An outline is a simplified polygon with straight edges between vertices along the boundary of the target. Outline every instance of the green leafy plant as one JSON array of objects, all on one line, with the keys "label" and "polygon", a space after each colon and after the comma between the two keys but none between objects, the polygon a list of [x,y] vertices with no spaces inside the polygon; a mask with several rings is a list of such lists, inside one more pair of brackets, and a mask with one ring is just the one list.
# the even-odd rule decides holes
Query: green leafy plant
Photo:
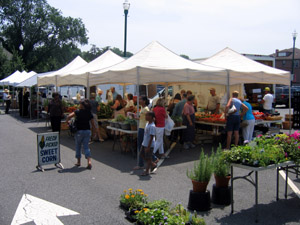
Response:
[{"label": "green leafy plant", "polygon": [[222,152],[222,146],[220,145],[217,150],[214,159],[214,174],[219,177],[224,177],[228,176],[230,167],[227,161],[226,161]]},{"label": "green leafy plant", "polygon": [[191,171],[187,170],[187,176],[192,180],[200,182],[209,182],[210,179],[214,169],[213,165],[214,163],[214,152],[211,156],[205,155],[203,150],[202,149],[199,160],[194,163],[194,167]]},{"label": "green leafy plant", "polygon": [[182,116],[172,116],[171,119],[175,122],[182,122],[183,121]]},{"label": "green leafy plant", "polygon": [[43,103],[44,108],[45,107],[48,107],[49,105],[49,100],[47,99],[45,99]]},{"label": "green leafy plant", "polygon": [[166,200],[162,199],[158,200],[157,200],[147,203],[146,207],[150,209],[168,209],[170,207],[171,203]]},{"label": "green leafy plant", "polygon": [[124,192],[120,197],[120,202],[125,205],[132,209],[139,209],[143,208],[146,203],[147,203],[147,199],[148,195],[144,193],[142,189],[133,190],[132,188],[127,189],[129,190],[124,190]]},{"label": "green leafy plant", "polygon": [[136,126],[137,125],[137,121],[134,119],[132,119],[128,118],[128,123],[131,125]]},{"label": "green leafy plant", "polygon": [[119,122],[124,122],[126,118],[126,117],[122,115],[118,115],[116,119],[118,123]]}]

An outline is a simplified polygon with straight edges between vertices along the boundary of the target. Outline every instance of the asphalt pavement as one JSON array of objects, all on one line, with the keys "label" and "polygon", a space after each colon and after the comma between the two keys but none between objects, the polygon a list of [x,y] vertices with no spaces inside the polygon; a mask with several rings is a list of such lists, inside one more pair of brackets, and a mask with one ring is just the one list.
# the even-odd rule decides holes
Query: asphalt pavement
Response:
[{"label": "asphalt pavement", "polygon": [[[36,137],[37,133],[47,132],[50,128],[45,128],[45,123],[25,120],[11,114],[7,115],[1,114],[0,119],[0,219],[0,225],[11,224],[20,200],[25,193],[53,203],[79,213],[79,215],[62,216],[58,219],[65,225],[113,224],[130,224],[124,217],[124,213],[119,207],[119,197],[123,190],[130,188],[136,189],[141,187],[151,200],[164,198],[174,204],[181,203],[186,207],[188,203],[189,191],[192,187],[191,181],[186,177],[186,170],[192,168],[194,162],[199,156],[201,150],[199,146],[191,151],[181,151],[178,147],[173,150],[169,159],[165,160],[157,172],[149,177],[140,177],[138,172],[132,173],[131,169],[135,166],[136,161],[131,154],[121,154],[119,148],[112,152],[112,141],[91,144],[93,169],[90,171],[85,169],[86,163],[84,159],[81,168],[74,167],[75,159],[75,142],[65,131],[61,135],[61,158],[65,169],[61,170],[49,165],[45,172],[40,172],[35,169],[37,162],[37,154]],[[280,201],[276,202],[276,170],[270,170],[259,173],[259,224],[277,225],[282,224],[292,225],[300,224],[299,210],[300,206],[300,200],[289,187],[288,191],[288,198],[284,200],[284,181],[280,176]],[[246,225],[255,224],[254,195],[254,187],[243,180],[236,180],[234,188],[235,213],[230,215],[230,206],[221,208],[214,205],[210,211],[198,214],[204,217],[208,225],[218,224],[231,225]],[[247,171],[240,169],[234,169],[235,175],[246,175]],[[296,186],[300,188],[300,180],[291,176]],[[211,152],[211,145],[205,145],[205,152]],[[213,177],[209,185],[210,191],[214,182]],[[30,222],[27,225],[36,223]]]}]

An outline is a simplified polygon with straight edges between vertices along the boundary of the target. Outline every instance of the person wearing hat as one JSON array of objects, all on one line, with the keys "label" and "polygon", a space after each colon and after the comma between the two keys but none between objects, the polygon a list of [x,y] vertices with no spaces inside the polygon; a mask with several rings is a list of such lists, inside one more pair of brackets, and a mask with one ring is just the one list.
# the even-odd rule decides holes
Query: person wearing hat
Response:
[{"label": "person wearing hat", "polygon": [[9,91],[10,90],[6,89],[4,91],[3,98],[4,102],[5,100],[6,105],[5,114],[9,114],[9,111],[11,103],[11,96],[9,95]]},{"label": "person wearing hat", "polygon": [[91,135],[92,140],[95,139],[97,139],[102,142],[103,141],[104,141],[101,137],[98,124],[98,118],[97,113],[100,109],[100,105],[98,103],[95,99],[96,99],[96,95],[95,93],[91,93],[90,98],[91,111],[93,116],[94,120],[90,121],[94,123],[94,126],[90,126],[92,127],[92,137]]},{"label": "person wearing hat", "polygon": [[265,94],[262,101],[261,102],[262,106],[263,104],[263,112],[269,114],[273,113],[272,112],[272,105],[274,101],[274,97],[273,96],[270,92],[270,88],[268,87],[266,87],[265,90]]},{"label": "person wearing hat", "polygon": [[213,114],[219,114],[220,106],[220,99],[216,94],[216,89],[214,88],[210,88],[209,90],[211,95],[208,99],[207,110]]},{"label": "person wearing hat", "polygon": [[234,134],[235,139],[233,143],[237,146],[239,142],[239,133],[241,118],[240,114],[240,110],[244,111],[242,112],[246,112],[248,111],[248,107],[238,99],[239,92],[235,90],[232,94],[232,98],[230,98],[225,109],[225,113],[227,117],[226,129],[227,131],[227,149],[230,149],[232,137],[233,132]]},{"label": "person wearing hat", "polygon": [[98,89],[98,95],[96,96],[96,100],[98,103],[99,104],[103,102],[102,97],[103,91],[100,89]]}]

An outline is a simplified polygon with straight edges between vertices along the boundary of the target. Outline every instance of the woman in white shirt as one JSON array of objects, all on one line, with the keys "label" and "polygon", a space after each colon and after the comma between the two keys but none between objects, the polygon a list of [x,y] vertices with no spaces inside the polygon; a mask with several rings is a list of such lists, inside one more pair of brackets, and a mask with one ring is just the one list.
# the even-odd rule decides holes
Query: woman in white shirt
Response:
[{"label": "woman in white shirt", "polygon": [[133,95],[132,94],[128,94],[127,96],[128,100],[126,105],[125,108],[125,113],[129,112],[133,112],[135,111],[135,107],[133,99]]}]

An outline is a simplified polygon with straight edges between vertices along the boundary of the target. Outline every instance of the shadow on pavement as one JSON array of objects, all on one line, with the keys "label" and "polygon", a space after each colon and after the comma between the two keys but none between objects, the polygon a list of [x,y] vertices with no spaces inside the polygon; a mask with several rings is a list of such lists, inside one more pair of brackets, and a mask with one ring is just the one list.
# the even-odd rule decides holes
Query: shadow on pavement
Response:
[{"label": "shadow on pavement", "polygon": [[[268,204],[258,204],[258,224],[271,225],[278,225],[291,223],[300,224],[299,211],[299,199],[294,195],[293,199],[282,200]],[[242,210],[231,215],[226,216],[220,219],[216,219],[217,222],[222,225],[242,225],[240,224],[246,225],[255,224],[255,208],[253,207],[249,209]],[[278,215],[286,215],[281,217]]]},{"label": "shadow on pavement", "polygon": [[78,173],[88,170],[84,167],[79,167],[75,166],[71,168],[60,169],[58,172],[61,173]]}]

